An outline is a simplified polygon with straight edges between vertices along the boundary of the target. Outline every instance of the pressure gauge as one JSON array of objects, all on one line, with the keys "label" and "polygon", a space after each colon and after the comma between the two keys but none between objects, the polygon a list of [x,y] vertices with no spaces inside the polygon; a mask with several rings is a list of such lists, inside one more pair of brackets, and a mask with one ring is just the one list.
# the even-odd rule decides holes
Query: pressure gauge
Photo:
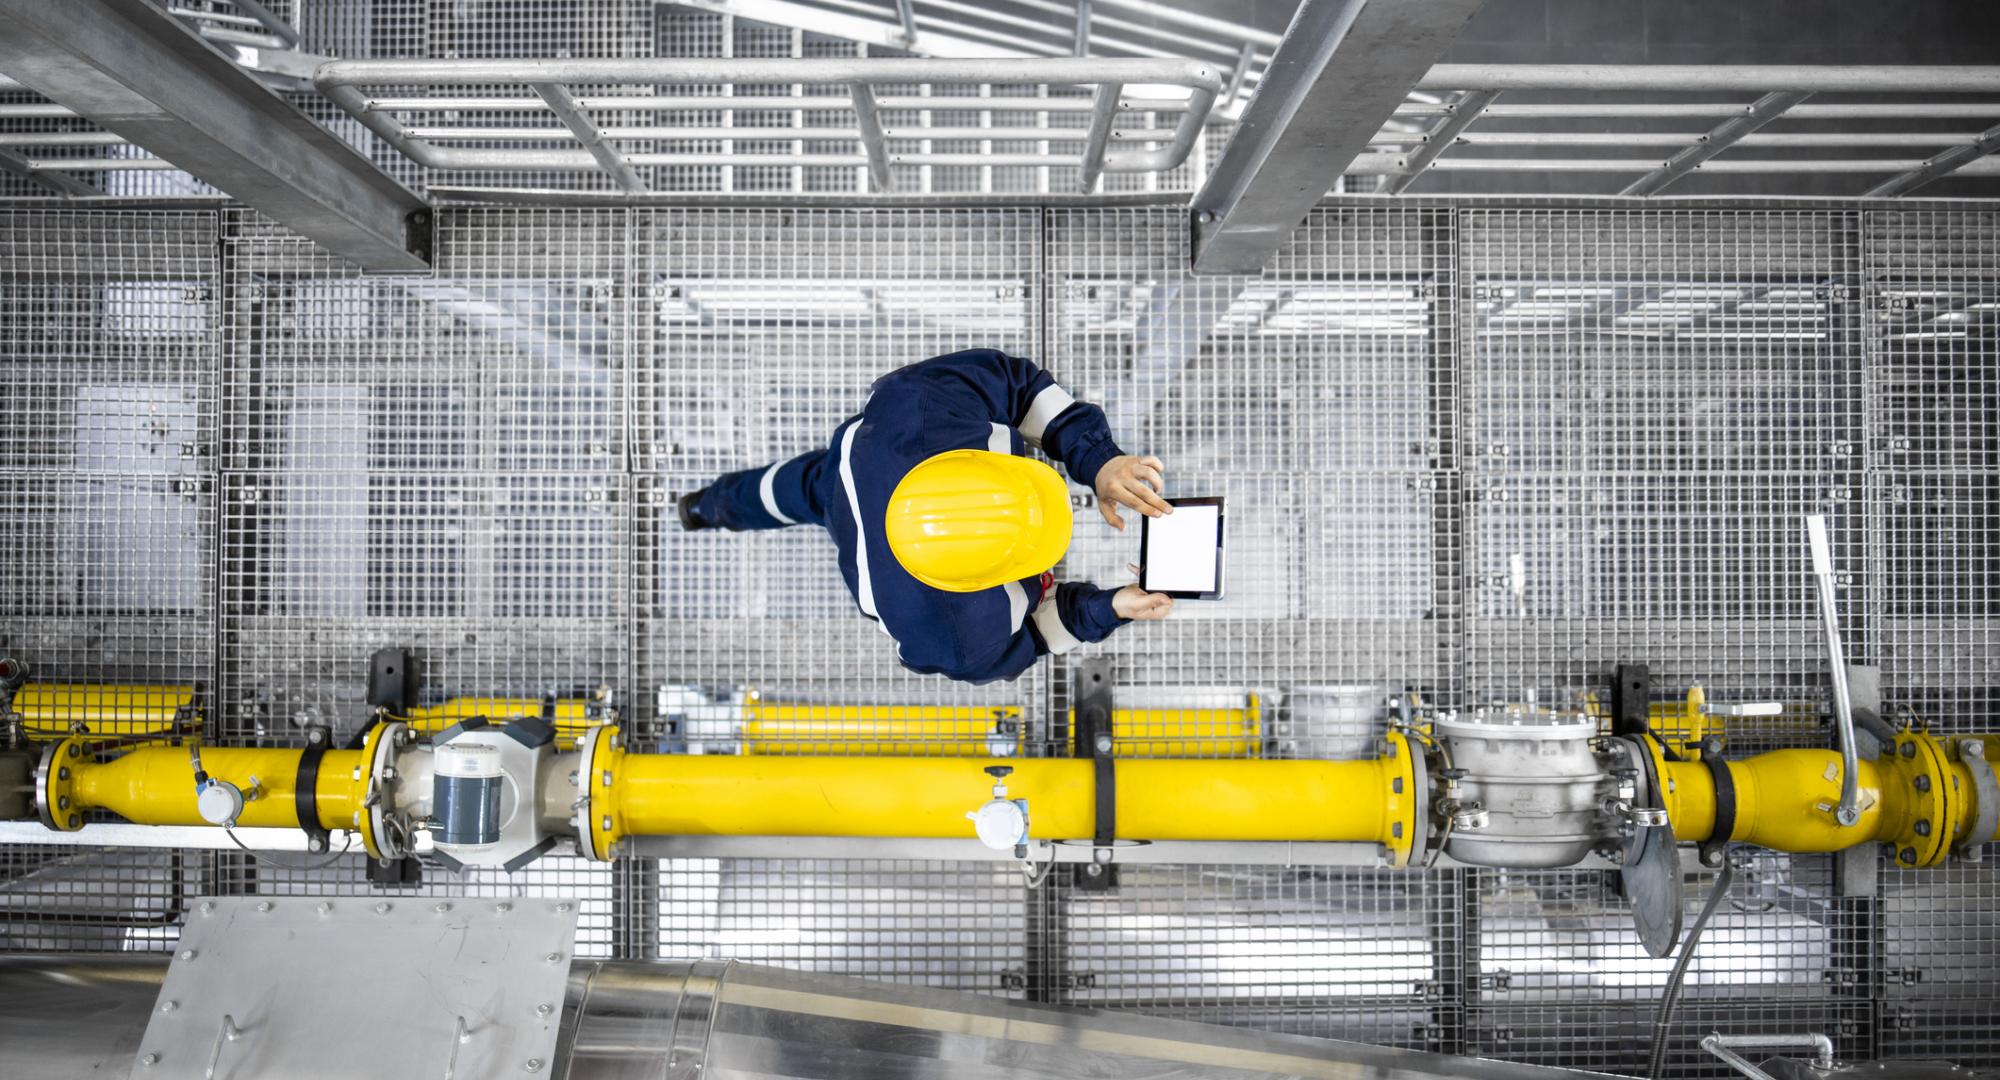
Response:
[{"label": "pressure gauge", "polygon": [[207,777],[197,786],[197,811],[203,819],[215,825],[233,828],[244,809],[245,799],[242,790],[232,783]]},{"label": "pressure gauge", "polygon": [[973,822],[978,839],[988,848],[998,851],[1010,850],[1027,842],[1028,819],[1024,800],[993,799],[967,815]]}]

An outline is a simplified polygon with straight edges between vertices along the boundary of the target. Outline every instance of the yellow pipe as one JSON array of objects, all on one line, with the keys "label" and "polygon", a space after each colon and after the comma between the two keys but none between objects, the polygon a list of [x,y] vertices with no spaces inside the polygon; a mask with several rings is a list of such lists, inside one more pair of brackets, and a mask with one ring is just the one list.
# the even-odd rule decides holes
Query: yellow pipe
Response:
[{"label": "yellow pipe", "polygon": [[1018,753],[1023,739],[1020,707],[890,706],[861,706],[767,702],[753,698],[743,706],[739,741],[745,754],[921,756],[989,757],[995,752],[990,740],[1001,722],[1014,723],[1013,745]]},{"label": "yellow pipe", "polygon": [[[140,747],[99,763],[86,754],[68,756],[66,747],[59,747],[57,763],[48,780],[59,819],[100,809],[137,823],[164,825],[207,825],[197,810],[193,769],[185,745]],[[297,828],[296,780],[301,753],[299,749],[204,747],[201,752],[203,767],[211,777],[230,782],[245,792],[246,802],[239,826]],[[320,828],[353,829],[367,783],[364,751],[329,750],[322,758],[315,787]],[[356,768],[362,768],[363,780],[352,779]]]},{"label": "yellow pipe", "polygon": [[[1018,756],[1026,742],[1020,707],[906,706],[862,706],[768,702],[753,698],[743,706],[739,741],[745,754],[989,757],[995,752],[992,740],[1000,723],[1014,724],[1010,740]],[[1112,721],[1115,754],[1120,757],[1253,757],[1262,755],[1261,718],[1258,699],[1251,694],[1246,707],[1114,709]]]},{"label": "yellow pipe", "polygon": [[[1834,817],[1841,789],[1841,754],[1829,749],[1783,749],[1725,762],[1735,799],[1734,823],[1728,840],[1794,853],[1840,851],[1870,842],[1893,844],[1903,865],[1930,866],[1942,861],[1953,845],[1963,842],[1977,815],[1977,796],[1970,768],[1952,759],[1944,744],[1925,733],[1905,732],[1885,748],[1879,760],[1857,762],[1859,820],[1853,826],[1841,827]],[[1666,787],[1665,804],[1678,841],[1712,840],[1718,820],[1716,784],[1707,764],[1664,760],[1654,743],[1655,763]]]},{"label": "yellow pipe", "polygon": [[[602,855],[625,835],[762,835],[956,838],[972,835],[965,814],[987,799],[992,781],[982,770],[990,762],[939,758],[876,758],[740,757],[629,754],[609,748],[608,738],[593,766],[592,848]],[[1122,839],[1358,841],[1386,844],[1404,859],[1414,838],[1414,784],[1408,744],[1392,735],[1392,757],[1359,761],[1134,760],[1117,764],[1117,834]],[[1040,839],[1089,839],[1094,832],[1094,765],[1080,759],[1020,759],[1006,782],[1009,796],[1029,800],[1031,836]]]},{"label": "yellow pipe", "polygon": [[24,732],[32,739],[54,739],[69,735],[77,723],[94,735],[127,735],[150,734],[168,731],[185,718],[194,718],[195,687],[186,685],[55,683],[30,683],[15,691],[10,708],[22,718]]}]

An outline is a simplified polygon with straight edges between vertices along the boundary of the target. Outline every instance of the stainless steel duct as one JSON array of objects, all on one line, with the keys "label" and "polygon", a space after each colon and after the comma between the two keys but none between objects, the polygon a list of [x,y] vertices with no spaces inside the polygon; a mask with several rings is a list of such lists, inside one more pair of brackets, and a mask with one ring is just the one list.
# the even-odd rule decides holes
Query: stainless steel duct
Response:
[{"label": "stainless steel duct", "polygon": [[[552,1078],[567,1080],[979,1077],[983,1080],[1084,1075],[1105,1080],[1166,1076],[1220,1080],[1291,1077],[1331,1080],[1412,1080],[1449,1077],[1532,1080],[1603,1075],[1106,1012],[1018,1004],[971,995],[719,961],[649,962],[580,962],[572,968]],[[0,957],[0,1044],[5,1046],[11,1074],[52,1080],[122,1074],[130,1069],[169,963],[167,957],[43,956]]]}]

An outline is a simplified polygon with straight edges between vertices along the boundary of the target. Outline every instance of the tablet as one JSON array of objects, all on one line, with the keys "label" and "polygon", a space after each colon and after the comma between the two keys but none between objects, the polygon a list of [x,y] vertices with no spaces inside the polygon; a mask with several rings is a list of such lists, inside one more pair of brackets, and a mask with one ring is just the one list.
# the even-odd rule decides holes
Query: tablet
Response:
[{"label": "tablet", "polygon": [[1143,589],[1181,599],[1219,599],[1223,596],[1224,515],[1223,497],[1167,498],[1175,512],[1162,517],[1141,517],[1140,585]]}]

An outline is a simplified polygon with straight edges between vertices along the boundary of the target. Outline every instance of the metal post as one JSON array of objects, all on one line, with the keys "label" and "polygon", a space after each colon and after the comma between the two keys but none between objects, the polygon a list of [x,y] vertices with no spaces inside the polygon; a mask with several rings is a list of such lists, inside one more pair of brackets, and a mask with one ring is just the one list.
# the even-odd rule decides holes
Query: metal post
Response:
[{"label": "metal post", "polygon": [[585,115],[566,87],[556,83],[532,83],[531,88],[549,107],[591,155],[625,192],[639,194],[649,190],[628,160],[606,142],[600,129]]},{"label": "metal post", "polygon": [[1102,83],[1097,87],[1093,101],[1092,119],[1082,158],[1080,191],[1085,194],[1094,192],[1102,172],[1110,135],[1111,126],[1117,112],[1121,87],[1114,83]]},{"label": "metal post", "polygon": [[1867,191],[1866,197],[1894,197],[1904,195],[1918,188],[1959,170],[2000,148],[2000,126],[1995,126],[1981,133],[1972,144],[1952,148],[1926,161],[1918,168],[1905,172]]},{"label": "metal post", "polygon": [[850,89],[860,133],[860,140],[867,154],[869,172],[876,191],[885,192],[892,190],[892,178],[885,139],[872,89],[868,84],[856,82]]},{"label": "metal post", "polygon": [[1696,143],[1675,154],[1659,168],[1628,185],[1620,194],[1628,196],[1652,196],[1748,135],[1781,116],[1788,110],[1808,97],[1808,93],[1787,91],[1766,94],[1747,109],[1744,115],[1721,124],[1699,138]]},{"label": "metal post", "polygon": [[1075,27],[1073,49],[1073,55],[1080,58],[1090,55],[1091,15],[1091,0],[1075,0]]},{"label": "metal post", "polygon": [[913,0],[895,0],[901,29],[901,43],[906,48],[914,48],[918,33],[914,13]]},{"label": "metal post", "polygon": [[1405,173],[1391,179],[1384,189],[1384,194],[1395,195],[1403,191],[1439,157],[1447,151],[1464,131],[1477,121],[1499,95],[1499,91],[1473,91],[1451,105],[1452,112],[1429,132],[1423,145],[1409,157]]}]

